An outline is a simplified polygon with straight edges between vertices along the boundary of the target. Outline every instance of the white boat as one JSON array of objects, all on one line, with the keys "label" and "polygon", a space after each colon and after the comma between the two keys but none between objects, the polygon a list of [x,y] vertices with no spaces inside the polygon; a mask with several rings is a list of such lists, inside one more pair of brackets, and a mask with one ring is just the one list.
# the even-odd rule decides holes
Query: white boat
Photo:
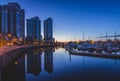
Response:
[{"label": "white boat", "polygon": [[97,44],[96,43],[95,48],[96,53],[102,53],[103,51],[103,46],[99,44]]},{"label": "white boat", "polygon": [[78,51],[82,49],[82,45],[80,43],[79,45],[78,43],[77,48]]},{"label": "white boat", "polygon": [[82,43],[81,48],[82,51],[87,51],[89,46],[89,43]]},{"label": "white boat", "polygon": [[105,51],[109,53],[116,52],[120,51],[119,50],[119,46],[117,46],[111,43],[106,43],[105,47]]},{"label": "white boat", "polygon": [[88,52],[94,52],[95,50],[94,44],[92,45],[91,43],[88,48]]},{"label": "white boat", "polygon": [[107,52],[110,52],[108,53],[113,52],[118,52],[119,51],[119,47],[114,46],[111,46],[107,47]]}]

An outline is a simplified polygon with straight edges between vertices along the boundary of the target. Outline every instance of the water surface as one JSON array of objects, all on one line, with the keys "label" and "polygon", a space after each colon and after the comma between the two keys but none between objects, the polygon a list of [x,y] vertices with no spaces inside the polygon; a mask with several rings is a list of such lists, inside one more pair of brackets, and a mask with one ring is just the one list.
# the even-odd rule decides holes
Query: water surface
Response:
[{"label": "water surface", "polygon": [[67,52],[64,48],[38,48],[40,49],[35,49],[30,51],[15,59],[5,68],[3,72],[1,72],[1,77],[2,81],[120,81],[120,60],[116,59],[100,58],[94,57],[82,56],[72,55]]}]

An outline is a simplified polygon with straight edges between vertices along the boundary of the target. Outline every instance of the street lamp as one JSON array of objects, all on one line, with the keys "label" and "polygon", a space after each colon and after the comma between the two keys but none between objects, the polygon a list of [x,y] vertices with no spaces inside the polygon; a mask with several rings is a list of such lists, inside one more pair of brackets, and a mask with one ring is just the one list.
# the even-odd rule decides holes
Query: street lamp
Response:
[{"label": "street lamp", "polygon": [[8,34],[8,37],[11,37],[11,34]]},{"label": "street lamp", "polygon": [[7,35],[9,40],[8,45],[11,45],[11,39],[12,35],[10,34]]}]

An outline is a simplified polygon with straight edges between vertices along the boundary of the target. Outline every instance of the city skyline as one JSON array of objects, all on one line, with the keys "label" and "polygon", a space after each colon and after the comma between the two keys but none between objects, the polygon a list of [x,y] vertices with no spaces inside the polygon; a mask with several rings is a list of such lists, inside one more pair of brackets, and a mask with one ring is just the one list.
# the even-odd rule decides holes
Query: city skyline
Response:
[{"label": "city skyline", "polygon": [[[0,1],[1,5],[7,4],[9,2],[16,2],[21,5],[22,8],[25,9],[25,15],[26,15],[25,19],[27,19],[31,18],[35,16],[38,16],[41,20],[42,21],[51,16],[54,21],[53,24],[53,34],[56,40],[61,41],[66,41],[73,40],[75,36],[75,38],[76,40],[81,39],[82,41],[83,30],[85,33],[85,39],[88,39],[88,34],[93,40],[96,36],[105,35],[107,31],[108,35],[110,35],[115,33],[116,30],[119,35],[120,33],[119,29],[120,25],[120,7],[119,3],[120,3],[118,0],[89,0],[74,0],[76,1],[71,0],[67,1],[69,0],[39,0],[41,1],[35,0],[3,0],[5,1]],[[42,32],[42,37],[43,35],[43,28],[44,30],[43,21],[41,24]],[[31,13],[32,12],[34,13]]]}]

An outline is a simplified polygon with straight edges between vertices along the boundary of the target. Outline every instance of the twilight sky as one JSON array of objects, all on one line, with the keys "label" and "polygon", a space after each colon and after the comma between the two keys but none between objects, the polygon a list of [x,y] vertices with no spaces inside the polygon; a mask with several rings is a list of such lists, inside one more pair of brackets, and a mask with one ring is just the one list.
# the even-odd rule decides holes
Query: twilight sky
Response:
[{"label": "twilight sky", "polygon": [[57,39],[55,40],[62,41],[73,40],[75,37],[75,40],[82,39],[83,37],[83,30],[85,33],[85,39],[88,39],[88,34],[92,39],[96,39],[94,38],[97,37],[101,35],[105,35],[107,31],[108,35],[113,35],[116,30],[119,35],[120,33],[120,1],[118,0],[0,0],[0,5],[6,4],[9,2],[18,2],[21,6],[21,8],[25,9],[25,15],[26,19],[28,19],[38,15],[42,22],[41,25],[42,23],[41,29],[42,27],[42,36],[43,34],[43,20],[47,19],[48,17],[52,17],[53,21],[53,25],[54,37]]}]

